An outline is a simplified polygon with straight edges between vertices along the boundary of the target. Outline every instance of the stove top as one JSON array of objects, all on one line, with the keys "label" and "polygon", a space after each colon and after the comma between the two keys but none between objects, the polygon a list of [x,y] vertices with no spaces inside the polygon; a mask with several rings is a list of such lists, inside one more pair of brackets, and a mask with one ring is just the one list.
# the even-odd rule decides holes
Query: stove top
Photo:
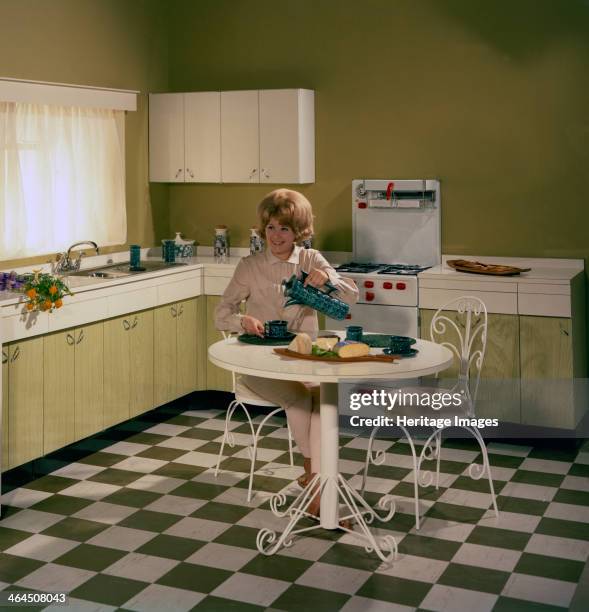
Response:
[{"label": "stove top", "polygon": [[340,265],[335,269],[339,272],[345,272],[363,274],[373,273],[387,275],[409,275],[413,276],[431,267],[413,264],[382,264],[366,263],[350,262]]}]

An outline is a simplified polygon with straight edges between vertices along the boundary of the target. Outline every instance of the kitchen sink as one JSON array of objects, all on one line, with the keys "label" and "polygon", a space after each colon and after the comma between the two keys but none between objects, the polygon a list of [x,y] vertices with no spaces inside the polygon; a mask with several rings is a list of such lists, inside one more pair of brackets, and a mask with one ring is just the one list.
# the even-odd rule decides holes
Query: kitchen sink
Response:
[{"label": "kitchen sink", "polygon": [[187,265],[186,263],[176,262],[168,263],[161,261],[142,261],[140,269],[131,269],[128,261],[115,264],[82,270],[69,274],[69,276],[112,279],[127,277],[145,273],[171,269],[181,266]]}]

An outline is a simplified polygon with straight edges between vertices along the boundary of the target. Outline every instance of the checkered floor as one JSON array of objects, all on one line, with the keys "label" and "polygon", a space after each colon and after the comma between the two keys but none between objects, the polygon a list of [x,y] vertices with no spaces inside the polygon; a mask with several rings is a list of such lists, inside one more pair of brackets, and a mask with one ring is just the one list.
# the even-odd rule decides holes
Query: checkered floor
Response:
[{"label": "checkered floor", "polygon": [[[382,566],[374,554],[367,553],[349,533],[316,530],[270,558],[258,553],[255,544],[258,528],[284,524],[269,511],[269,494],[286,488],[294,493],[293,479],[302,471],[289,465],[284,419],[275,420],[262,441],[254,487],[259,492],[249,506],[246,502],[249,439],[244,422],[233,423],[236,445],[222,464],[223,473],[215,480],[213,472],[222,432],[224,412],[210,394],[197,394],[164,407],[54,454],[41,462],[46,475],[4,492],[0,531],[0,589],[24,591],[67,591],[74,610],[302,610],[311,609],[357,611],[404,610],[560,610],[569,608],[589,552],[589,446],[576,450],[490,443],[489,450],[501,516],[498,524],[489,509],[488,482],[470,480],[465,469],[479,454],[472,445],[453,440],[444,444],[440,490],[422,490],[423,527],[416,532],[412,512],[412,479],[407,444],[390,440],[377,441],[386,452],[385,465],[371,468],[369,486],[371,502],[390,492],[398,498],[396,516],[377,532],[397,537],[399,556],[392,566]],[[366,439],[341,437],[341,470],[354,484],[359,485]]]}]

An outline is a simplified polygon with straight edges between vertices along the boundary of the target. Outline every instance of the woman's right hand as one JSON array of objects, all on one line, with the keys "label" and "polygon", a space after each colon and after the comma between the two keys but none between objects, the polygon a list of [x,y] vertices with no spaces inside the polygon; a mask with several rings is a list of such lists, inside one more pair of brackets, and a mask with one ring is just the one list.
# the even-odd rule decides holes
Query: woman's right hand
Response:
[{"label": "woman's right hand", "polygon": [[244,330],[247,334],[256,335],[262,337],[264,336],[264,327],[263,323],[256,318],[249,315],[244,315],[241,319],[241,325]]}]

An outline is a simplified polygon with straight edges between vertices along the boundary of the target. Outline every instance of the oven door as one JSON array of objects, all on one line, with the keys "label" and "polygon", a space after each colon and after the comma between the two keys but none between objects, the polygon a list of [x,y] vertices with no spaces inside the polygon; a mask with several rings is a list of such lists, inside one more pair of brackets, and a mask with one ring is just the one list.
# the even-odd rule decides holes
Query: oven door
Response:
[{"label": "oven door", "polygon": [[336,320],[326,317],[325,328],[335,330],[343,330],[349,325],[361,325],[365,333],[381,333],[395,335],[405,335],[415,338],[419,337],[418,308],[414,307],[366,304],[356,304],[350,307],[350,318],[343,320]]}]

